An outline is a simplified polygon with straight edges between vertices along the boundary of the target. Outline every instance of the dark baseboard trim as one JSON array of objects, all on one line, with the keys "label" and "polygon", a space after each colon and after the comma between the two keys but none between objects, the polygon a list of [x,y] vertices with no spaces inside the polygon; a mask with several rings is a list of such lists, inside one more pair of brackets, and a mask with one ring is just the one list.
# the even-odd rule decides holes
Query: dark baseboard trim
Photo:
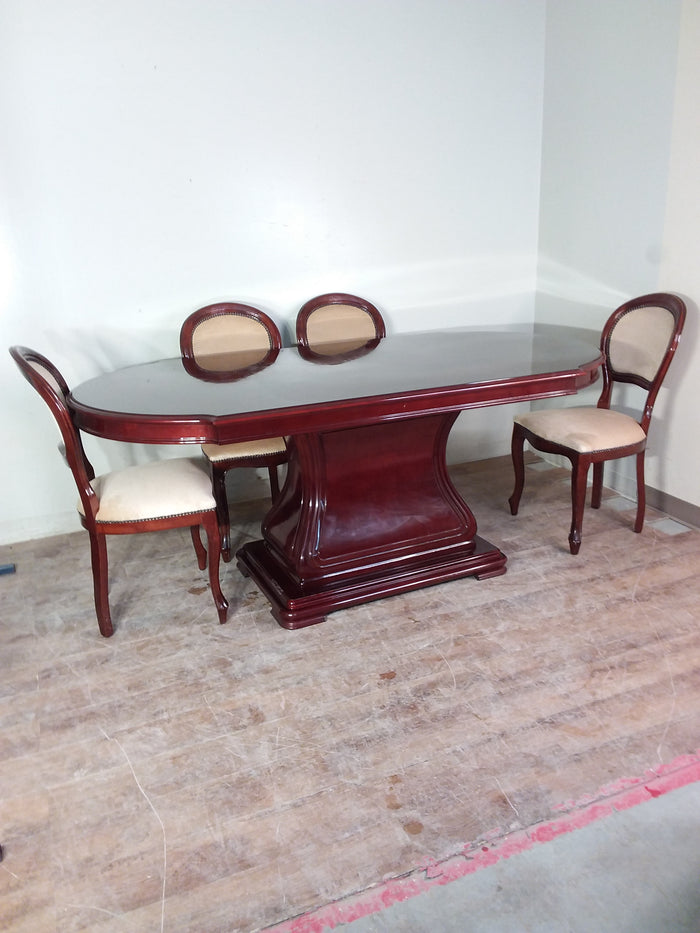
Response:
[{"label": "dark baseboard trim", "polygon": [[646,486],[646,499],[647,505],[663,512],[683,523],[700,528],[700,507],[691,504],[662,491]]}]

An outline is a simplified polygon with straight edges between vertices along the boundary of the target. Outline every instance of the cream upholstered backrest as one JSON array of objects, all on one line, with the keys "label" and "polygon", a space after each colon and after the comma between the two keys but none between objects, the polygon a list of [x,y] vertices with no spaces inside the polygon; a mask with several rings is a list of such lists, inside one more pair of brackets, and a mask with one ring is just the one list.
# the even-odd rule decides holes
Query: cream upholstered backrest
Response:
[{"label": "cream upholstered backrest", "polygon": [[362,308],[350,305],[338,304],[330,304],[314,310],[306,322],[306,331],[308,344],[316,353],[332,355],[361,347],[378,336],[372,316]]},{"label": "cream upholstered backrest", "polygon": [[201,368],[214,372],[223,372],[252,366],[263,361],[271,351],[272,343],[268,330],[261,321],[243,314],[234,312],[224,312],[207,318],[198,323],[192,333],[192,348],[194,359]]},{"label": "cream upholstered backrest", "polygon": [[648,392],[639,424],[647,433],[656,397],[676,351],[686,318],[686,305],[680,297],[671,293],[658,292],[631,299],[616,309],[605,324],[601,338],[601,348],[606,356],[603,371],[603,387],[598,403],[598,408],[610,408],[613,386],[618,383],[633,383]]},{"label": "cream upholstered backrest", "polygon": [[654,379],[664,358],[675,331],[675,318],[665,307],[646,306],[632,309],[622,316],[610,334],[608,357],[610,366],[615,373],[637,375],[650,382]]}]

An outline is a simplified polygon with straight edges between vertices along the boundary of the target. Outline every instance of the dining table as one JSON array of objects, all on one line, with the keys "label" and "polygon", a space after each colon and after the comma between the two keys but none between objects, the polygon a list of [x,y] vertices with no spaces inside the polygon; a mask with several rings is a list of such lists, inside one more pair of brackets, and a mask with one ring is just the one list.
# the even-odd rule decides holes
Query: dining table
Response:
[{"label": "dining table", "polygon": [[78,429],[99,437],[148,444],[222,444],[280,436],[287,438],[288,462],[282,489],[262,521],[260,539],[244,544],[235,555],[239,569],[252,579],[269,601],[273,617],[287,630],[322,622],[329,613],[358,604],[463,577],[490,578],[506,572],[507,556],[478,533],[476,517],[451,480],[447,462],[447,442],[456,418],[464,410],[574,394],[595,382],[603,359],[594,334],[561,325],[524,325],[462,327],[390,334],[361,346],[333,347],[330,353],[302,354],[296,346],[286,347],[254,362],[232,355],[230,365],[192,369],[180,357],[130,365],[92,378],[75,387],[68,400]]}]

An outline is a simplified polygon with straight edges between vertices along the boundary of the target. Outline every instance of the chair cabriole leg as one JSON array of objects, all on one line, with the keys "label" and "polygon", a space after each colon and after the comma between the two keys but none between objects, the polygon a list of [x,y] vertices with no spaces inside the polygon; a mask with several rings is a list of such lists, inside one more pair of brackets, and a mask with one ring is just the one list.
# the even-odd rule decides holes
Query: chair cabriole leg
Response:
[{"label": "chair cabriole leg", "polygon": [[226,470],[212,463],[212,481],[221,541],[221,555],[226,562],[231,561],[230,534],[230,523],[229,510],[226,487]]},{"label": "chair cabriole leg", "polygon": [[591,507],[596,509],[600,508],[602,499],[603,476],[604,468],[604,462],[602,461],[593,464],[593,481],[592,490]]},{"label": "chair cabriole leg", "polygon": [[578,554],[581,542],[582,525],[587,488],[587,479],[590,462],[588,458],[576,457],[572,462],[572,486],[571,490],[572,504],[572,520],[569,538],[570,551],[573,555]]},{"label": "chair cabriole leg", "polygon": [[279,488],[278,467],[274,465],[268,468],[269,479],[271,492],[271,499],[274,503],[279,496]]},{"label": "chair cabriole leg", "polygon": [[645,490],[645,450],[637,454],[636,461],[637,495],[637,510],[634,530],[637,534],[642,532],[644,522],[646,497]]},{"label": "chair cabriole leg", "polygon": [[220,531],[218,521],[218,516],[213,513],[209,513],[203,517],[202,523],[205,529],[208,544],[209,558],[209,574],[210,586],[217,610],[220,624],[225,624],[227,617],[228,603],[221,589],[219,576],[221,547]]},{"label": "chair cabriole leg", "polygon": [[193,525],[190,529],[195,552],[197,557],[199,570],[204,570],[207,565],[207,552],[201,540],[200,529],[199,525]]},{"label": "chair cabriole leg", "polygon": [[511,453],[515,478],[515,483],[513,492],[509,500],[510,510],[512,515],[517,515],[520,501],[524,486],[524,447],[525,437],[522,429],[518,423],[514,424],[511,446]]},{"label": "chair cabriole leg", "polygon": [[93,530],[89,530],[95,607],[100,633],[105,637],[109,637],[113,634],[113,630],[108,599],[108,557],[105,536]]}]

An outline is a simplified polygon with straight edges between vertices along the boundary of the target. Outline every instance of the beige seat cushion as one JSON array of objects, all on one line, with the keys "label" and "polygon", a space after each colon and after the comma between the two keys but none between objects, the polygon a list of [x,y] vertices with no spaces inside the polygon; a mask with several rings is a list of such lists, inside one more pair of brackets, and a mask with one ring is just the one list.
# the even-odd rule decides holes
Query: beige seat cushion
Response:
[{"label": "beige seat cushion", "polygon": [[640,425],[631,417],[620,412],[592,407],[573,407],[564,409],[543,410],[515,416],[514,421],[543,439],[572,449],[582,453],[615,449],[635,444],[645,439],[645,435]]},{"label": "beige seat cushion", "polygon": [[279,437],[244,442],[240,442],[223,445],[208,444],[202,445],[202,452],[212,462],[267,456],[285,452],[286,448],[284,439]]},{"label": "beige seat cushion", "polygon": [[[215,501],[212,494],[211,480],[204,462],[199,459],[177,458],[130,467],[94,478],[92,485],[100,503],[96,518],[98,522],[109,522],[134,521],[200,512],[215,509]],[[77,509],[84,515],[80,502]]]}]

